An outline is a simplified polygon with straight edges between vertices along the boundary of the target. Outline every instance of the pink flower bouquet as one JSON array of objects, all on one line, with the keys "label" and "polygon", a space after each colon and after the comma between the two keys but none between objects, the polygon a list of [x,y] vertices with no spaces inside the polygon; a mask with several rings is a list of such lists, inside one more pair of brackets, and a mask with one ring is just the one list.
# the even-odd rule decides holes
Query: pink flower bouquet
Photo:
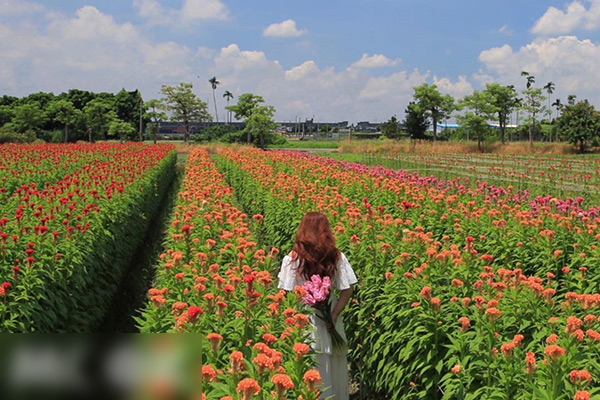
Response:
[{"label": "pink flower bouquet", "polygon": [[317,275],[312,275],[310,280],[305,282],[302,287],[304,289],[302,301],[316,309],[315,315],[327,324],[333,347],[337,349],[343,349],[345,346],[345,341],[337,331],[333,319],[331,312],[331,302],[330,297],[331,281],[329,277],[322,278]]}]

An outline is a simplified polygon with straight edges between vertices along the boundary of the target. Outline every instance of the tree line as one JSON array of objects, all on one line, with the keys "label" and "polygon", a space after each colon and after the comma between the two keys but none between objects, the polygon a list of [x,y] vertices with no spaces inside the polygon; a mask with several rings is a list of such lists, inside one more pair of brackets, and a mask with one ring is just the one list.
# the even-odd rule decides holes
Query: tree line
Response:
[{"label": "tree line", "polygon": [[52,93],[38,92],[21,98],[5,95],[0,98],[0,141],[31,141],[39,139],[51,142],[64,142],[82,140],[90,141],[114,139],[127,140],[139,140],[147,121],[144,117],[143,101],[139,90],[130,91],[122,90],[115,94],[106,92],[98,93],[75,89],[56,95]]},{"label": "tree line", "polygon": [[[396,138],[405,135],[415,139],[423,139],[438,140],[438,126],[454,116],[460,128],[456,134],[466,133],[467,139],[476,138],[480,150],[484,140],[493,135],[494,131],[489,126],[490,122],[497,122],[500,140],[504,144],[507,138],[507,127],[512,117],[516,114],[519,133],[526,132],[531,145],[536,137],[548,141],[567,141],[577,146],[582,153],[590,144],[598,145],[600,141],[600,114],[587,99],[577,101],[576,95],[569,95],[565,103],[558,98],[550,101],[556,85],[552,81],[541,87],[535,87],[535,77],[524,70],[521,74],[525,79],[525,89],[519,93],[513,85],[504,85],[489,82],[483,90],[477,90],[461,99],[456,99],[449,95],[442,94],[435,84],[423,84],[414,88],[413,99],[405,109],[405,119],[401,122],[394,116],[382,125],[382,131],[387,137]],[[432,136],[426,133],[431,126]]]}]

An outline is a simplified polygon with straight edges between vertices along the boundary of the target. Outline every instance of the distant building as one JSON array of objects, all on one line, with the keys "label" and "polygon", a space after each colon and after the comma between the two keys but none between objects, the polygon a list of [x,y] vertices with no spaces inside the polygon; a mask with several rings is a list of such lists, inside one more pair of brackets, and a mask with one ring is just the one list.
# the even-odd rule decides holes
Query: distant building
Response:
[{"label": "distant building", "polygon": [[371,133],[375,133],[380,131],[381,123],[371,123],[367,121],[361,121],[356,124],[355,129],[356,132]]}]

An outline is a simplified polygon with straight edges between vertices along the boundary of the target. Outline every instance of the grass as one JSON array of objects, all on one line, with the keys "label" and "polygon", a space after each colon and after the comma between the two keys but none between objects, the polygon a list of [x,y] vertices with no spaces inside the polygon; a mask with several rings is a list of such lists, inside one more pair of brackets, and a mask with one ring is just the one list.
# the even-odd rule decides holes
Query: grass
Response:
[{"label": "grass", "polygon": [[329,141],[288,141],[287,143],[280,145],[267,145],[267,148],[275,148],[298,149],[312,149],[316,148],[321,149],[337,149],[341,142]]},{"label": "grass", "polygon": [[[400,140],[399,141],[389,140],[366,140],[364,141],[342,141],[338,149],[342,152],[349,153],[394,154],[400,153],[413,154],[441,154],[456,153],[460,154],[479,153],[476,141],[461,141],[441,142]],[[483,152],[488,153],[514,155],[536,154],[557,155],[576,154],[577,150],[574,146],[564,143],[556,143],[534,142],[533,147],[527,142],[511,142],[503,145],[499,142],[483,143]]]}]

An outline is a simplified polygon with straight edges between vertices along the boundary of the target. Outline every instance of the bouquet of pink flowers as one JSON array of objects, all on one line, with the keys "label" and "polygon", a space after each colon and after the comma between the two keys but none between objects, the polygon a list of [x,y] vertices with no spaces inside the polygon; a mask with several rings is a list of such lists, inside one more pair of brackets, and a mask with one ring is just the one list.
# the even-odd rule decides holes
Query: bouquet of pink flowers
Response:
[{"label": "bouquet of pink flowers", "polygon": [[331,302],[330,297],[331,281],[329,277],[322,278],[317,275],[312,275],[310,280],[305,282],[302,287],[304,289],[302,298],[303,302],[315,308],[316,312],[315,315],[326,323],[331,337],[333,347],[337,349],[343,349],[345,346],[345,341],[337,331],[333,319],[331,312]]}]

